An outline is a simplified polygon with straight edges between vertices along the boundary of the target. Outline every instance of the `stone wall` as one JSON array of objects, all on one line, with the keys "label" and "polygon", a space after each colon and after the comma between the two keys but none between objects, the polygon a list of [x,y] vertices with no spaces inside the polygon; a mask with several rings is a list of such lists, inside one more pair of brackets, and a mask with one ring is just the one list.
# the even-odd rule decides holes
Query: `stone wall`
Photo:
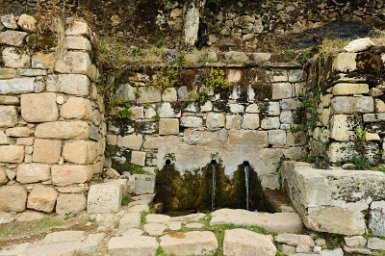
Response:
[{"label": "stone wall", "polygon": [[[247,55],[243,53],[229,52],[225,56],[241,56],[248,59],[261,55],[265,56],[265,61],[257,65],[249,63],[247,67],[235,64],[219,66],[209,65],[202,67],[181,68],[169,67],[169,73],[175,72],[175,86],[160,89],[158,80],[161,74],[165,77],[165,67],[160,71],[132,72],[125,83],[119,84],[116,91],[111,97],[110,104],[115,106],[109,110],[107,144],[109,157],[107,164],[122,173],[127,172],[135,173],[137,169],[153,174],[164,167],[168,159],[181,174],[187,171],[193,172],[207,166],[213,159],[223,165],[226,175],[231,176],[243,162],[247,161],[258,175],[263,188],[279,189],[279,179],[277,171],[283,159],[302,160],[306,154],[306,137],[304,132],[291,132],[298,124],[302,104],[299,99],[304,85],[301,66],[273,62],[269,54],[254,54]],[[218,80],[229,84],[230,88],[212,85]],[[131,114],[130,119],[121,117],[128,110]],[[172,83],[167,79],[167,86]],[[220,75],[213,77],[215,73]]]},{"label": "stone wall", "polygon": [[85,210],[88,183],[95,173],[101,172],[103,164],[104,142],[105,131],[103,98],[98,94],[96,83],[98,71],[91,58],[95,38],[87,24],[79,21],[72,21],[65,26],[58,21],[54,39],[56,43],[48,47],[41,48],[38,42],[51,41],[45,35],[37,33],[35,17],[24,14],[18,17],[7,15],[1,17],[0,45],[1,49],[0,76],[0,211],[22,212],[27,209],[50,213],[54,211],[58,213],[75,213]]},{"label": "stone wall", "polygon": [[[370,40],[358,40],[349,45],[363,44],[367,46],[360,51],[354,49],[340,53],[330,59],[320,56],[314,60],[310,69],[315,68],[309,73],[323,73],[315,77],[311,74],[308,83],[318,90],[309,93],[312,99],[320,103],[317,110],[319,121],[312,133],[311,152],[314,156],[321,157],[334,164],[340,164],[351,162],[353,158],[366,159],[372,164],[376,165],[383,162],[384,149],[383,140],[384,114],[385,110],[384,95],[384,74],[385,48],[374,46],[368,49],[372,44]],[[321,63],[327,63],[323,67]],[[320,65],[323,71],[319,71]]]}]

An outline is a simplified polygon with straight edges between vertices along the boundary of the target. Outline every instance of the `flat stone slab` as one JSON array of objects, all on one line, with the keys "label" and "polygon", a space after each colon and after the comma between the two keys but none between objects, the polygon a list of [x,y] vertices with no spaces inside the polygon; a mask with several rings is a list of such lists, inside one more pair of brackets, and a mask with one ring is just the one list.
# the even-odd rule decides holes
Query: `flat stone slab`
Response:
[{"label": "flat stone slab", "polygon": [[141,223],[141,217],[139,212],[131,212],[133,213],[128,213],[123,216],[119,221],[119,230],[125,230],[139,227]]},{"label": "flat stone slab", "polygon": [[225,256],[261,256],[259,255],[268,256],[275,256],[277,251],[277,250],[273,242],[273,237],[270,235],[264,235],[253,232],[248,230],[242,229],[234,229],[230,230],[226,230],[225,232],[223,250]]},{"label": "flat stone slab", "polygon": [[112,183],[105,184],[101,184],[91,185],[88,195],[87,208],[88,213],[115,213],[120,211],[121,207],[122,193],[122,189],[121,185]]},{"label": "flat stone slab", "polygon": [[108,252],[110,256],[154,256],[158,248],[158,243],[154,237],[140,236],[136,236],[132,237],[115,237],[110,239],[107,246],[108,248]]},{"label": "flat stone slab", "polygon": [[43,244],[66,243],[67,242],[80,242],[86,239],[87,236],[86,235],[84,231],[59,231],[61,232],[56,232],[48,234],[42,241]]},{"label": "flat stone slab", "polygon": [[176,217],[172,217],[172,220],[175,221],[182,221],[184,223],[193,222],[197,222],[201,220],[207,216],[203,213],[195,213],[197,214],[192,214],[181,216]]},{"label": "flat stone slab", "polygon": [[157,223],[149,223],[144,225],[144,231],[150,235],[151,236],[158,236],[162,235],[165,230],[166,230],[167,226],[165,224]]},{"label": "flat stone slab", "polygon": [[148,214],[146,217],[146,222],[149,223],[166,223],[170,221],[171,219],[171,217],[167,215],[159,214]]},{"label": "flat stone slab", "polygon": [[76,252],[80,246],[80,242],[68,242],[66,243],[45,244],[43,245],[32,245],[26,250],[22,253],[17,256],[74,256]]},{"label": "flat stone slab", "polygon": [[216,211],[212,213],[212,217],[210,225],[215,225],[230,224],[240,226],[255,226],[263,228],[270,232],[279,233],[301,233],[303,229],[303,224],[301,219],[299,215],[295,213],[267,213],[251,212],[246,210],[236,209],[237,210],[229,209],[222,209]]},{"label": "flat stone slab", "polygon": [[210,255],[214,253],[218,248],[218,243],[214,233],[207,231],[191,231],[193,232],[179,233],[171,233],[160,238],[160,245],[166,255],[184,256],[197,255]]}]

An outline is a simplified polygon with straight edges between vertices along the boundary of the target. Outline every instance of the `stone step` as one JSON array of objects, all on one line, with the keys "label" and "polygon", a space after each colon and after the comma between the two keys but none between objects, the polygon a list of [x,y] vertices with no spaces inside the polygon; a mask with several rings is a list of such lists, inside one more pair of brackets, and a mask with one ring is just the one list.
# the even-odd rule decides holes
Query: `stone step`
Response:
[{"label": "stone step", "polygon": [[183,233],[184,232],[176,233],[170,233],[160,238],[160,245],[163,251],[167,255],[185,256],[196,255],[210,255],[214,253],[218,248],[218,242],[214,233],[207,231],[194,231]]},{"label": "stone step", "polygon": [[298,214],[293,212],[277,213],[267,213],[251,212],[246,210],[236,209],[222,209],[216,211],[212,213],[212,217],[210,225],[228,225],[226,224],[241,226],[255,226],[263,228],[268,232],[279,233],[292,233],[297,234],[303,232],[303,224],[301,219]]},{"label": "stone step", "polygon": [[143,236],[132,236],[128,237],[124,236],[125,237],[115,237],[110,239],[107,246],[109,255],[112,256],[154,256],[159,246],[156,238]]}]

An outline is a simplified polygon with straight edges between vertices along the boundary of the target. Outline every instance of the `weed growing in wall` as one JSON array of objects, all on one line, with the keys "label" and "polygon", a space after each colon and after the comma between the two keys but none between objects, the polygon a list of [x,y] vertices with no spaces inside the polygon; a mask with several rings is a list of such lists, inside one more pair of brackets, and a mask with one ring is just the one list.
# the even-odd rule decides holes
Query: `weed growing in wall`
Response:
[{"label": "weed growing in wall", "polygon": [[177,68],[171,67],[163,67],[155,74],[155,78],[152,82],[152,86],[153,86],[163,92],[166,88],[170,87],[174,87],[178,84],[179,80],[179,71]]}]

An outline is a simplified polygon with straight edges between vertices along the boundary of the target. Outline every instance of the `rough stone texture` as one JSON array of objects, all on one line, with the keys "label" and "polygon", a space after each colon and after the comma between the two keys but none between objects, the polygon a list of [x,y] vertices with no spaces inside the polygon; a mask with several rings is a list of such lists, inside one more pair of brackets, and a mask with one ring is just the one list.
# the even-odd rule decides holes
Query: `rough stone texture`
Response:
[{"label": "rough stone texture", "polygon": [[244,129],[255,129],[259,128],[260,124],[259,119],[259,115],[257,114],[245,114],[243,118],[242,127]]},{"label": "rough stone texture", "polygon": [[141,222],[141,214],[138,212],[130,212],[132,213],[127,213],[120,218],[119,223],[119,230],[124,231],[125,231],[132,228],[137,228],[140,226]]},{"label": "rough stone texture", "polygon": [[69,51],[64,54],[57,59],[55,63],[55,71],[59,73],[63,73],[82,74],[87,75],[90,79],[95,80],[97,75],[96,74],[96,68],[92,63],[92,62],[88,53],[82,52],[73,52]]},{"label": "rough stone texture", "polygon": [[27,127],[17,127],[13,128],[10,128],[6,130],[6,135],[10,137],[15,137],[20,138],[20,137],[24,138],[28,138],[29,137],[33,134],[33,130]]},{"label": "rough stone texture", "polygon": [[0,189],[0,211],[11,212],[22,212],[26,210],[27,193],[23,187],[18,185],[10,185],[6,186],[1,186]]},{"label": "rough stone texture", "polygon": [[86,208],[87,203],[86,196],[82,194],[60,194],[57,199],[56,208],[56,213],[61,214],[77,214],[85,210]]},{"label": "rough stone texture", "polygon": [[16,79],[4,80],[0,80],[0,94],[18,94],[25,93],[34,92],[35,88],[35,79],[33,78],[14,78]]},{"label": "rough stone texture", "polygon": [[138,98],[138,102],[141,103],[149,103],[160,102],[161,100],[161,91],[154,87],[140,87],[139,92],[140,90],[140,97]]},{"label": "rough stone texture", "polygon": [[48,180],[50,179],[50,169],[49,165],[39,164],[22,164],[18,166],[17,171],[16,180],[21,183],[27,184],[28,183],[35,183]]},{"label": "rough stone texture", "polygon": [[63,152],[63,156],[66,161],[77,164],[89,164],[93,163],[97,155],[97,144],[96,142],[88,141],[84,141],[79,140],[75,141],[68,141],[64,143]]},{"label": "rough stone texture", "polygon": [[35,139],[34,144],[33,156],[33,160],[34,162],[43,163],[47,163],[51,164],[58,163],[60,159],[61,153],[62,142],[59,140],[36,139]]},{"label": "rough stone texture", "polygon": [[36,23],[37,23],[36,19],[32,16],[26,14],[22,14],[19,18],[17,24],[18,24],[20,28],[27,32],[36,32]]},{"label": "rough stone texture", "polygon": [[7,30],[8,31],[0,32],[0,44],[4,44],[12,46],[20,46],[23,44],[24,40],[28,34],[24,32]]},{"label": "rough stone texture", "polygon": [[51,167],[51,171],[52,179],[53,184],[57,186],[65,186],[74,184],[78,184],[85,183],[91,180],[93,173],[93,171],[92,166],[86,165],[71,165],[65,164],[67,165],[55,165]]},{"label": "rough stone texture", "polygon": [[140,135],[128,135],[123,137],[119,136],[117,139],[117,145],[120,147],[125,147],[133,149],[140,149],[142,145],[143,141],[143,137]]},{"label": "rough stone texture", "polygon": [[7,183],[8,182],[8,178],[6,173],[6,169],[2,167],[0,167],[0,185],[3,185]]},{"label": "rough stone texture", "polygon": [[342,83],[338,83],[340,84],[336,84],[333,88],[333,94],[338,96],[347,95],[364,94],[368,94],[369,92],[369,85],[367,84],[356,84]]},{"label": "rough stone texture", "polygon": [[115,237],[110,239],[107,246],[109,255],[114,256],[154,256],[159,246],[157,240],[153,237],[139,236],[131,237]]},{"label": "rough stone texture", "polygon": [[354,127],[354,118],[353,116],[343,115],[334,115],[331,119],[331,131],[330,138],[331,138],[338,141],[349,141],[350,137],[354,135],[352,131]]},{"label": "rough stone texture", "polygon": [[221,113],[215,113],[212,112],[208,113],[206,121],[206,126],[210,129],[220,128],[225,126],[225,115]]},{"label": "rough stone texture", "polygon": [[385,241],[379,238],[369,238],[367,246],[369,249],[376,250],[385,250]]},{"label": "rough stone texture", "polygon": [[[39,52],[33,55],[32,56],[32,61],[31,59],[32,68],[49,69],[53,69],[54,65],[55,58],[54,54],[50,53]],[[76,87],[76,85],[73,85],[73,87]],[[50,75],[49,77],[48,75],[48,81],[49,79]]]},{"label": "rough stone texture", "polygon": [[223,251],[224,255],[229,256],[257,256],[261,255],[268,256],[275,256],[277,251],[273,242],[272,236],[268,235],[264,235],[258,234],[248,230],[242,229],[234,229],[230,230],[226,230],[224,237]]},{"label": "rough stone texture", "polygon": [[[73,95],[85,96],[89,95],[90,89],[90,81],[88,77],[84,75],[76,74],[64,74],[60,75],[52,75],[48,76],[46,90],[52,92],[60,92]],[[69,83],[73,86],[68,86]]]},{"label": "rough stone texture", "polygon": [[89,51],[92,49],[91,42],[86,38],[82,36],[67,36],[65,39],[65,40],[64,44],[67,49],[76,50],[82,50]]},{"label": "rough stone texture", "polygon": [[122,193],[122,189],[120,185],[116,184],[108,183],[110,184],[96,184],[91,186],[88,194],[87,205],[87,211],[90,213],[115,213],[119,211],[121,207]]},{"label": "rough stone texture", "polygon": [[92,120],[92,111],[91,102],[87,99],[82,98],[78,97],[70,97],[63,105],[60,111],[61,118],[62,117],[66,119],[79,119]]},{"label": "rough stone texture", "polygon": [[357,69],[356,62],[356,58],[357,54],[355,53],[341,53],[339,54],[338,54],[334,61],[333,66],[333,70],[345,73],[349,72],[354,71]]},{"label": "rough stone texture", "polygon": [[385,201],[375,201],[377,202],[372,202],[370,206],[370,212],[369,224],[368,226],[372,232],[374,236],[385,236]]},{"label": "rough stone texture", "polygon": [[[18,115],[16,107],[12,106],[0,106],[0,127],[11,127],[16,125],[18,120]],[[1,83],[0,85],[1,87]]]},{"label": "rough stone texture", "polygon": [[12,47],[6,47],[2,52],[3,61],[5,65],[5,67],[14,68],[19,68],[28,67],[30,62],[30,56],[25,53],[20,53],[16,48]]},{"label": "rough stone texture", "polygon": [[214,225],[231,224],[241,226],[258,226],[263,228],[270,232],[281,233],[301,233],[303,226],[301,219],[299,215],[295,213],[277,213],[273,214],[267,213],[249,212],[251,211],[242,210],[222,209],[216,211],[212,213],[212,217],[210,225]]},{"label": "rough stone texture", "polygon": [[11,145],[7,146],[0,146],[0,162],[7,163],[22,163],[24,159],[24,147],[22,146]]},{"label": "rough stone texture", "polygon": [[280,99],[290,98],[293,97],[293,88],[291,84],[289,83],[276,83],[272,84],[272,98],[273,100]]},{"label": "rough stone texture", "polygon": [[79,253],[82,254],[90,255],[94,254],[102,242],[106,234],[100,233],[96,234],[91,234],[86,238],[88,239],[84,240],[79,249]]},{"label": "rough stone texture", "polygon": [[166,118],[162,118],[159,122],[159,135],[177,135],[179,132],[179,119]]},{"label": "rough stone texture", "polygon": [[[16,75],[16,69],[8,68],[0,68],[0,79],[10,79],[15,77]],[[3,105],[4,100],[0,100],[0,104],[1,102]],[[5,96],[0,96],[3,97]]]},{"label": "rough stone texture", "polygon": [[145,166],[146,154],[145,152],[137,151],[132,151],[131,156],[131,163],[139,166]]},{"label": "rough stone texture", "polygon": [[60,121],[53,122],[43,123],[36,126],[35,136],[39,138],[62,139],[88,139],[90,134],[89,127],[88,123],[81,121],[66,122]]},{"label": "rough stone texture", "polygon": [[54,188],[42,185],[35,185],[32,190],[28,198],[27,206],[29,209],[33,209],[35,210],[49,213],[53,211],[56,201],[58,194]]},{"label": "rough stone texture", "polygon": [[284,146],[282,145],[286,144],[287,140],[286,132],[282,130],[271,130],[268,132],[268,136],[269,144],[275,145],[279,145]]},{"label": "rough stone texture", "polygon": [[150,235],[151,236],[158,236],[162,235],[165,230],[166,230],[167,226],[165,224],[155,223],[151,223],[149,224],[145,224],[144,227],[144,231]]},{"label": "rough stone texture", "polygon": [[[320,170],[311,168],[311,166],[302,163],[285,162],[281,168],[283,186],[287,188],[287,192],[292,202],[294,207],[301,216],[305,224],[308,228],[316,231],[342,234],[345,235],[361,235],[365,233],[366,228],[364,211],[369,208],[369,199],[379,197],[378,191],[385,180],[385,175],[379,172],[367,171],[354,172],[337,168],[330,170]],[[370,186],[362,186],[358,195],[354,189],[359,184],[370,184]]]},{"label": "rough stone texture", "polygon": [[349,44],[343,48],[348,52],[359,52],[364,51],[375,45],[371,40],[370,38],[360,38],[349,42]]},{"label": "rough stone texture", "polygon": [[193,231],[191,232],[181,233],[174,235],[170,234],[164,236],[160,238],[160,245],[163,250],[164,254],[171,254],[183,256],[194,255],[201,255],[213,253],[218,249],[218,243],[214,233],[206,231]]},{"label": "rough stone texture", "polygon": [[279,234],[275,237],[275,241],[279,243],[282,243],[294,246],[302,245],[306,245],[308,247],[314,247],[315,245],[315,243],[311,237],[311,236],[306,235],[290,234]]}]

